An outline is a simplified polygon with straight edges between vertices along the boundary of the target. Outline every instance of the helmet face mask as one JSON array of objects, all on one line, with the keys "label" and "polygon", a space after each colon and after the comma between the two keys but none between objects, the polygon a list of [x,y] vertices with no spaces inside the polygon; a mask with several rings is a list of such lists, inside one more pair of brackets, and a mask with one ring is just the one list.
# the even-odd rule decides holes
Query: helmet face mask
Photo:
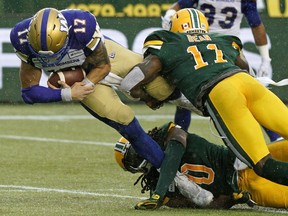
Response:
[{"label": "helmet face mask", "polygon": [[186,8],[176,12],[172,17],[170,23],[170,31],[172,32],[187,33],[207,33],[209,30],[209,26],[208,22],[206,18],[202,12],[196,9],[192,8]]},{"label": "helmet face mask", "polygon": [[119,141],[116,144],[114,148],[115,158],[120,167],[124,169],[126,171],[128,171],[132,173],[145,173],[149,172],[149,171],[152,166],[149,162],[138,155],[128,140],[127,140],[123,137],[121,137]]},{"label": "helmet face mask", "polygon": [[57,10],[53,8],[45,8],[36,13],[29,25],[28,32],[28,46],[30,50],[36,57],[44,67],[49,66],[57,65],[63,58],[69,49],[68,45],[69,39],[69,30],[67,21],[63,15]]}]

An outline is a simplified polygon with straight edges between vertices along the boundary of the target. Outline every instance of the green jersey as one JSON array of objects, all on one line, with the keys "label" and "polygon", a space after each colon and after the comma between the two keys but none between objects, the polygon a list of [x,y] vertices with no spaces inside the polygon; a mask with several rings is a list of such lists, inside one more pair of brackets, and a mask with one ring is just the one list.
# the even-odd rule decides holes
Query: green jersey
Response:
[{"label": "green jersey", "polygon": [[235,156],[225,147],[220,145],[215,145],[200,137],[195,134],[189,134],[187,139],[187,143],[186,150],[182,158],[181,163],[181,167],[179,167],[179,171],[184,173],[193,181],[199,185],[203,188],[213,193],[214,197],[218,197],[220,194],[225,195],[230,195],[237,190],[237,180],[235,177],[235,170],[233,166],[235,160]]},{"label": "green jersey", "polygon": [[205,98],[211,88],[216,85],[219,81],[240,71],[244,71],[235,65],[236,58],[239,54],[242,47],[240,39],[234,36],[217,34],[218,33],[195,34],[177,33],[162,30],[154,32],[147,37],[144,44],[145,56],[152,54],[158,56],[162,64],[162,69],[161,74],[181,91],[193,105],[202,111]]},{"label": "green jersey", "polygon": [[[234,167],[235,157],[229,149],[222,145],[218,145],[211,143],[205,139],[195,134],[188,133],[187,142],[185,151],[182,157],[180,165],[178,169],[181,172],[187,175],[189,179],[193,181],[203,188],[211,192],[216,198],[220,195],[232,195],[233,192],[238,192],[237,179],[237,173]],[[152,138],[159,143],[159,144],[165,150],[164,143],[166,138],[171,128],[176,126],[172,123],[168,123],[159,128],[158,132]],[[177,195],[177,190],[173,191],[170,186],[169,191],[169,196]],[[165,153],[165,157],[171,157]]]}]

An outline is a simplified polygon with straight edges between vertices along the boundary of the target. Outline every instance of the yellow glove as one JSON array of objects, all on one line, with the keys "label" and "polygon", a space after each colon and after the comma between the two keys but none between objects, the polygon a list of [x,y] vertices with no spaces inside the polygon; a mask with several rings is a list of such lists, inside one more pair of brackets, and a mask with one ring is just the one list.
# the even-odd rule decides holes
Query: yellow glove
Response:
[{"label": "yellow glove", "polygon": [[153,210],[158,208],[166,204],[169,200],[168,196],[163,199],[157,194],[153,194],[150,198],[139,202],[135,205],[135,209],[140,210]]},{"label": "yellow glove", "polygon": [[249,192],[245,191],[242,191],[239,193],[234,192],[233,194],[233,198],[235,202],[235,203],[239,204],[240,203],[245,203],[249,206],[252,207],[257,204],[256,203],[256,202],[252,200],[251,195]]}]

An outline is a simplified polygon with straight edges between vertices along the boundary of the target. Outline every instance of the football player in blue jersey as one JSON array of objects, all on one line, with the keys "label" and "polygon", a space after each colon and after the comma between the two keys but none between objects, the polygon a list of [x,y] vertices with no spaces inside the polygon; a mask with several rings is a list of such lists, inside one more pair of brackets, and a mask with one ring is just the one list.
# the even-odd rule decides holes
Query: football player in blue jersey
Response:
[{"label": "football player in blue jersey", "polygon": [[[106,76],[110,71],[116,73],[120,76],[125,76],[135,64],[142,61],[142,56],[134,53],[122,47],[107,37],[106,44],[96,19],[90,12],[79,10],[64,10],[60,11],[53,8],[44,8],[36,13],[33,17],[24,20],[16,24],[12,30],[10,36],[11,42],[16,52],[17,56],[21,59],[20,74],[22,97],[25,103],[31,104],[38,103],[44,103],[75,100],[80,101],[84,108],[95,117],[118,131],[120,134],[133,142],[134,147],[138,153],[149,161],[156,167],[160,167],[164,154],[156,142],[147,135],[140,125],[131,108],[121,102],[118,96],[112,87],[102,84],[97,84],[104,78],[120,78],[117,76]],[[83,81],[75,84],[71,87],[62,82],[63,88],[59,89],[48,88],[39,85],[42,71],[53,72],[76,66],[82,66],[87,75]]]},{"label": "football player in blue jersey", "polygon": [[[239,36],[240,32],[240,26],[244,16],[247,20],[252,32],[255,42],[257,48],[261,57],[261,64],[257,72],[257,77],[272,77],[272,72],[271,61],[269,53],[269,49],[265,27],[257,10],[257,4],[256,0],[227,1],[224,0],[215,2],[207,0],[177,0],[166,12],[162,20],[162,27],[167,30],[170,28],[169,23],[173,14],[181,9],[186,8],[195,8],[203,12],[209,23],[209,32],[215,32],[232,35]],[[177,106],[176,110],[174,122],[187,130],[189,127],[191,120],[191,112],[188,110]],[[281,136],[265,128],[264,129],[269,137],[271,142],[281,138]]]}]

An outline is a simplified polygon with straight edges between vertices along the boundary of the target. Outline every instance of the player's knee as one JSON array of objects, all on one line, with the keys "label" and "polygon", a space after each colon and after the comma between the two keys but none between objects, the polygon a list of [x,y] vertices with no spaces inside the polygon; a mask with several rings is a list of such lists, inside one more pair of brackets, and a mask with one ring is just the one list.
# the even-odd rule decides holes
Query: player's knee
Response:
[{"label": "player's knee", "polygon": [[135,116],[134,112],[129,106],[125,105],[124,106],[120,106],[117,113],[116,118],[116,122],[126,125],[129,125],[127,124],[131,123]]}]

